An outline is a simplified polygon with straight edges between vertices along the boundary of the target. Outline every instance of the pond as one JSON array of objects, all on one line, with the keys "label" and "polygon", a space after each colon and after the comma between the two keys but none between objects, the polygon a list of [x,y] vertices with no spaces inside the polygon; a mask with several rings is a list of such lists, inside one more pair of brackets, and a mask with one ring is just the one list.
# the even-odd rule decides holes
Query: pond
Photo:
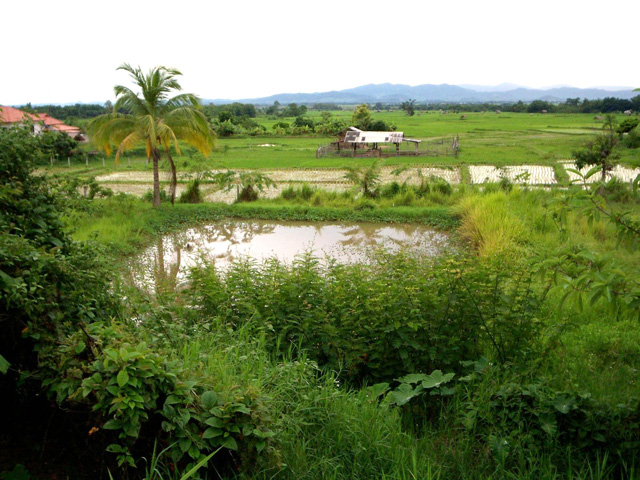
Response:
[{"label": "pond", "polygon": [[380,247],[392,252],[405,248],[419,254],[432,256],[438,254],[450,244],[448,235],[423,225],[409,224],[384,224],[362,223],[355,224],[310,222],[286,222],[257,220],[241,221],[226,221],[194,227],[162,237],[133,260],[131,264],[132,279],[135,284],[147,288],[160,282],[164,285],[175,288],[185,282],[190,268],[205,262],[212,262],[222,271],[238,258],[249,257],[259,262],[273,257],[290,264],[298,255],[308,252],[321,259],[331,258],[341,263],[365,262],[373,250]]}]

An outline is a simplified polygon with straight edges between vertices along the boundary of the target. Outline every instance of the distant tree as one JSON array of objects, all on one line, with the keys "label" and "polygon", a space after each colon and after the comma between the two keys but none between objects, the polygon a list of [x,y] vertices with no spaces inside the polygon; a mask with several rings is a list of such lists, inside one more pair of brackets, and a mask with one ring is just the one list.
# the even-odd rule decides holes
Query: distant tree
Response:
[{"label": "distant tree", "polygon": [[322,111],[321,114],[321,122],[319,123],[329,123],[331,120],[333,116],[331,112],[327,111]]},{"label": "distant tree", "polygon": [[229,111],[225,111],[218,112],[217,119],[218,117],[218,122],[222,123],[226,121],[233,121],[234,115]]},{"label": "distant tree", "polygon": [[549,112],[553,111],[554,105],[546,101],[538,100],[534,100],[528,105],[527,110],[528,113],[540,113],[544,111]]},{"label": "distant tree", "polygon": [[285,117],[298,117],[303,115],[307,112],[307,107],[303,105],[299,106],[295,103],[290,103],[285,108],[280,114],[280,116]]},{"label": "distant tree", "polygon": [[360,104],[356,109],[352,117],[352,122],[354,126],[363,130],[368,130],[372,122],[372,116],[367,104]]},{"label": "distant tree", "polygon": [[374,120],[370,125],[369,129],[373,131],[388,131],[392,130],[391,125],[382,120]]},{"label": "distant tree", "polygon": [[231,120],[232,119],[228,119],[218,123],[215,127],[215,131],[218,136],[223,137],[229,137],[233,135],[237,132],[237,128]]},{"label": "distant tree", "polygon": [[323,110],[341,110],[343,109],[339,106],[333,103],[317,103],[312,105],[312,109],[314,110],[318,110],[322,111]]},{"label": "distant tree", "polygon": [[268,115],[277,115],[279,114],[279,110],[280,104],[278,101],[275,101],[273,105],[265,109],[265,113]]},{"label": "distant tree", "polygon": [[315,126],[314,121],[310,118],[308,117],[298,116],[293,123],[294,128],[295,127],[302,127],[306,126],[310,129],[313,130]]},{"label": "distant tree", "polygon": [[639,122],[638,118],[634,117],[630,117],[623,120],[616,128],[616,132],[620,137],[625,134],[633,130],[638,126]]},{"label": "distant tree", "polygon": [[409,101],[402,102],[401,107],[402,110],[409,116],[413,116],[415,113],[415,106],[416,100],[412,99],[407,100]]},{"label": "distant tree", "polygon": [[606,97],[601,100],[601,107],[600,112],[605,113],[622,112],[629,109],[632,109],[633,105],[631,101],[629,100],[612,97]]},{"label": "distant tree", "polygon": [[[339,118],[333,117],[329,114],[329,116],[323,118],[322,122],[316,125],[315,130],[318,133],[324,135],[336,135],[347,127],[345,121]],[[322,112],[324,113],[330,113],[328,112]]]}]

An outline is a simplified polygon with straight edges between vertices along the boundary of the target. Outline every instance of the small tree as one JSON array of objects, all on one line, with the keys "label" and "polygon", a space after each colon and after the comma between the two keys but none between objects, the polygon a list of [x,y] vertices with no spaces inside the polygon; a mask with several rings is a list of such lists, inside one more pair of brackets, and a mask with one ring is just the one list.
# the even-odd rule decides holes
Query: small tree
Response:
[{"label": "small tree", "polygon": [[38,137],[40,148],[47,158],[54,157],[62,159],[70,157],[78,146],[78,142],[65,133],[52,131],[45,131]]},{"label": "small tree", "polygon": [[368,130],[373,121],[372,116],[367,104],[360,104],[356,109],[352,117],[352,122],[354,126],[363,130]]},{"label": "small tree", "polygon": [[572,152],[572,156],[576,159],[576,165],[579,170],[586,166],[598,166],[601,171],[601,181],[606,181],[606,175],[614,168],[619,155],[613,151],[617,143],[617,138],[612,130],[607,133],[603,133],[599,135],[592,141],[586,144],[584,148],[580,150]]},{"label": "small tree", "polygon": [[409,100],[402,103],[401,105],[401,109],[409,116],[413,116],[415,113],[415,106],[416,100],[412,99],[409,99]]}]

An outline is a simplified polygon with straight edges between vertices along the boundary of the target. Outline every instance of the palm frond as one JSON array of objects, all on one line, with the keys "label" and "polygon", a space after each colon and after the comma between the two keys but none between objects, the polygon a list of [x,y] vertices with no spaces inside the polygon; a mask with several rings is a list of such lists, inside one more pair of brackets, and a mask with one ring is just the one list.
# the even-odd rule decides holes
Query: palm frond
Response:
[{"label": "palm frond", "polygon": [[120,156],[123,152],[132,148],[143,139],[138,132],[134,131],[125,137],[120,143],[118,148],[116,152],[115,161],[116,167],[119,163]]}]

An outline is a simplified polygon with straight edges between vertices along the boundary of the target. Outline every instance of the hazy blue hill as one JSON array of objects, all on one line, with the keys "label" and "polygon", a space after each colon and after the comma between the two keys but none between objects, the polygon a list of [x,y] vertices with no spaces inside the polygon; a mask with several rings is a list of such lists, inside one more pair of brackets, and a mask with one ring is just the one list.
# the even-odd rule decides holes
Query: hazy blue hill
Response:
[{"label": "hazy blue hill", "polygon": [[[344,90],[312,93],[286,93],[273,95],[266,97],[235,100],[239,102],[269,105],[277,101],[282,104],[295,103],[302,104],[325,103],[350,104],[369,103],[399,103],[413,98],[418,102],[514,102],[521,101],[530,102],[534,100],[563,101],[568,98],[599,99],[606,97],[614,97],[629,99],[639,94],[630,89],[622,90],[609,90],[594,88],[583,89],[565,86],[546,89],[532,89],[509,84],[503,84],[493,87],[475,87],[481,90],[446,84],[437,85],[429,84],[415,86],[386,83],[382,84],[370,84]],[[230,103],[234,100],[217,99],[203,101],[217,104]]]}]

